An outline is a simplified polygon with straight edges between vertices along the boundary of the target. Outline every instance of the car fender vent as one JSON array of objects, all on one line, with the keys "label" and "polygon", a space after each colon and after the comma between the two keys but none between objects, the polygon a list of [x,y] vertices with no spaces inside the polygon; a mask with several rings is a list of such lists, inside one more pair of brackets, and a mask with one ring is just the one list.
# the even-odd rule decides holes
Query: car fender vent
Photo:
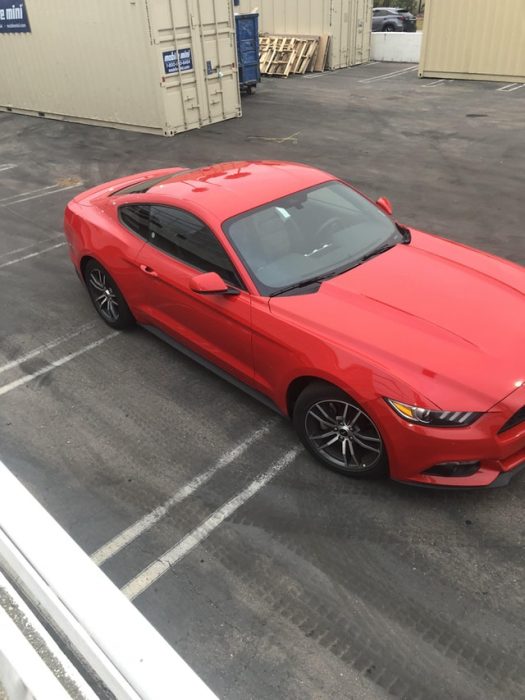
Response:
[{"label": "car fender vent", "polygon": [[497,433],[500,434],[505,432],[520,424],[521,423],[525,422],[525,406],[524,406],[516,412],[502,427]]}]

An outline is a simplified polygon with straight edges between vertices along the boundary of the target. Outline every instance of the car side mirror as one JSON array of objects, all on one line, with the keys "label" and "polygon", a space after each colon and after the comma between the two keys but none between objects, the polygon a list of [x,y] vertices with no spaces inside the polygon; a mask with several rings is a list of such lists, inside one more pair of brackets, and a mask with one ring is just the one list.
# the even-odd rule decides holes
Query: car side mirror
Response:
[{"label": "car side mirror", "polygon": [[391,203],[389,199],[385,197],[380,197],[376,202],[376,204],[386,215],[391,216],[393,215],[393,208]]},{"label": "car side mirror", "polygon": [[239,294],[238,290],[232,288],[227,285],[217,272],[210,272],[197,275],[191,278],[189,284],[191,290],[200,294],[221,294],[226,295]]}]

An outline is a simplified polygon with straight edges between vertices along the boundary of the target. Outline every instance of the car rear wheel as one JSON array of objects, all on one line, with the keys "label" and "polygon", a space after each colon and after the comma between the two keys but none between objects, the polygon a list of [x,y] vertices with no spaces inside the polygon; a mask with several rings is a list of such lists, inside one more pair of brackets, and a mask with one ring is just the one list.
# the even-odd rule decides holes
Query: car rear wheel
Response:
[{"label": "car rear wheel", "polygon": [[383,27],[383,31],[386,32],[394,32],[396,31],[396,27],[392,24],[387,24]]},{"label": "car rear wheel", "polygon": [[128,328],[134,324],[134,318],[122,294],[113,279],[105,269],[104,267],[94,260],[90,260],[85,267],[84,272],[84,277],[90,297],[94,306],[98,313],[105,322],[113,328],[120,329]]},{"label": "car rear wheel", "polygon": [[294,405],[293,418],[294,426],[303,443],[312,454],[327,467],[354,477],[363,478],[377,478],[388,474],[388,460],[385,446],[379,430],[370,416],[346,393],[334,386],[323,382],[311,383],[301,394]]}]

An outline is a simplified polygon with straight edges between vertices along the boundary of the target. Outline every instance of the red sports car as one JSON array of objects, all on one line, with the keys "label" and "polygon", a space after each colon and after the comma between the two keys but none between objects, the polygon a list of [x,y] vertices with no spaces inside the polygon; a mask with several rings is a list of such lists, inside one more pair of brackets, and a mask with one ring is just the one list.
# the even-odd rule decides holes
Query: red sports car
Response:
[{"label": "red sports car", "polygon": [[125,328],[135,321],[289,416],[305,446],[326,466],[356,477],[374,477],[388,473],[395,480],[427,486],[484,486],[504,484],[525,465],[525,269],[515,264],[396,223],[387,199],[373,203],[337,177],[304,165],[279,162],[235,162],[192,170],[173,168],[147,172],[116,180],[81,193],[66,206],[65,227],[71,258],[100,316],[113,328]]}]

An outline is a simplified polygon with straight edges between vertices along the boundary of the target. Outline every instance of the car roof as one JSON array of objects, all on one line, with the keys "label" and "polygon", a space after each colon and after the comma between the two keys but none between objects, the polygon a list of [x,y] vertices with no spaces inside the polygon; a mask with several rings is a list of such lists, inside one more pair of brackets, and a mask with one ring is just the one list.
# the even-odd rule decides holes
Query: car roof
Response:
[{"label": "car roof", "polygon": [[187,202],[210,213],[222,221],[267,203],[321,183],[336,179],[335,177],[321,170],[302,164],[279,161],[234,161],[177,173],[150,188],[147,193],[160,196],[173,204]]}]

